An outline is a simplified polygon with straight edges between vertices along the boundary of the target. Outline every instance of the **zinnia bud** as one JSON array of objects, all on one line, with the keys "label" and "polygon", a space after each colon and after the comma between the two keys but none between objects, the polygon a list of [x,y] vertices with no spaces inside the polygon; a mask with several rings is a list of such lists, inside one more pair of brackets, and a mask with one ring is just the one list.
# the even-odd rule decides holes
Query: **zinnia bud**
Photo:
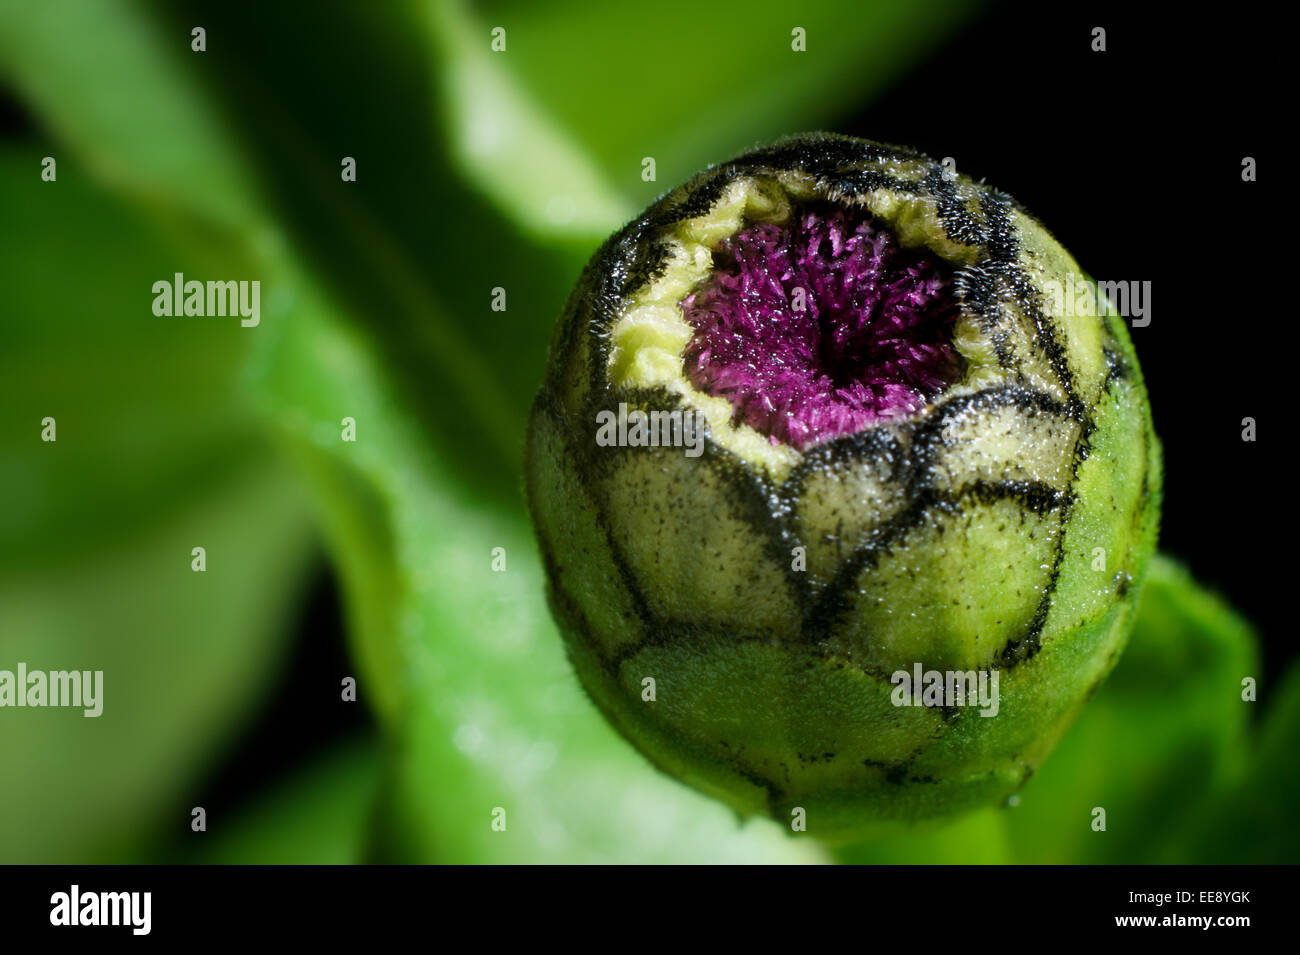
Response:
[{"label": "zinnia bud", "polygon": [[665,196],[603,245],[586,268],[560,319],[529,429],[528,488],[554,609],[577,673],[597,706],[656,766],[745,813],[804,820],[811,835],[837,842],[1004,799],[1038,767],[1122,650],[1156,531],[1161,471],[1144,385],[1126,329],[1068,253],[1013,199],[906,149],[820,133],[794,138],[711,168]]}]

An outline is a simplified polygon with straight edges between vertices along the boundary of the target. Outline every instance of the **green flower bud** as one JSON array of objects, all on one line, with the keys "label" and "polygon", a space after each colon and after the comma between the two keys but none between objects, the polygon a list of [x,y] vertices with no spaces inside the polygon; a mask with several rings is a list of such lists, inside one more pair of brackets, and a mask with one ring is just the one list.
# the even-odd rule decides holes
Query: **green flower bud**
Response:
[{"label": "green flower bud", "polygon": [[602,246],[584,272],[559,321],[528,434],[528,490],[555,613],[582,684],[607,718],[659,768],[745,813],[804,819],[815,837],[838,842],[1000,801],[1026,781],[1112,666],[1125,641],[1156,531],[1162,467],[1142,377],[1122,320],[1048,231],[1005,194],[953,173],[917,152],[844,137],[810,134],[709,169],[662,198]]}]

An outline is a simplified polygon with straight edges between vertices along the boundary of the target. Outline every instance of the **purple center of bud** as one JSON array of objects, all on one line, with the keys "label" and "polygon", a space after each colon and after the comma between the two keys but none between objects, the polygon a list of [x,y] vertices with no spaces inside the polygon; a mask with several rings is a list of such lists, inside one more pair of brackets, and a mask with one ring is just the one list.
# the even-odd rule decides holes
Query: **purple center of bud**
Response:
[{"label": "purple center of bud", "polygon": [[913,414],[961,374],[964,363],[951,341],[958,310],[947,265],[926,250],[902,250],[893,234],[873,221],[866,212],[820,204],[798,208],[785,225],[756,224],[723,241],[714,251],[714,271],[681,303],[685,319],[696,329],[683,357],[686,376],[699,391],[728,398],[735,410],[734,419],[797,449],[859,431],[874,422]]}]

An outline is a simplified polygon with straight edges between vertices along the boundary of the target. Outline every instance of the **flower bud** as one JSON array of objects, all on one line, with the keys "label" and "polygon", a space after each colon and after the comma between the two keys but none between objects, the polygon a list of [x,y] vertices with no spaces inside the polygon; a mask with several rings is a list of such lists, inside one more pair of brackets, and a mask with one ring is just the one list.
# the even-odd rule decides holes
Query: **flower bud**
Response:
[{"label": "flower bud", "polygon": [[528,434],[528,491],[556,615],[580,680],[606,717],[660,769],[746,813],[805,819],[808,833],[831,842],[848,840],[1004,799],[1031,775],[1113,664],[1125,641],[1157,525],[1161,467],[1143,381],[1124,323],[1055,238],[1011,198],[908,149],[820,133],[791,139],[707,170],[662,198],[603,245],[585,270],[558,323]]}]

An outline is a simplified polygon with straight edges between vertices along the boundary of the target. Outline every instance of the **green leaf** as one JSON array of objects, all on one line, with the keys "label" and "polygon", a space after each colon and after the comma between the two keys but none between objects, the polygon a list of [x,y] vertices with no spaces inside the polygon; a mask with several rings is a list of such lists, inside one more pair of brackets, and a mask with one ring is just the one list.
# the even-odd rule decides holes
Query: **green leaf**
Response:
[{"label": "green leaf", "polygon": [[[626,191],[616,189],[591,157],[568,134],[544,115],[527,88],[500,66],[501,57],[490,52],[486,30],[457,2],[426,3],[430,33],[436,50],[441,107],[447,122],[447,135],[461,174],[489,195],[503,215],[509,216],[525,230],[541,236],[576,236],[600,240],[638,211]],[[550,69],[550,74],[571,74],[577,71]]]},{"label": "green leaf", "polygon": [[[361,622],[362,699],[377,701],[396,743],[386,806],[388,854],[405,859],[455,862],[804,861],[824,858],[816,845],[786,836],[772,823],[739,824],[724,808],[656,772],[608,726],[577,686],[544,602],[544,582],[531,533],[521,515],[500,510],[454,481],[445,461],[459,449],[432,450],[421,439],[419,425],[395,394],[372,348],[353,330],[322,318],[324,307],[311,307],[273,338],[268,335],[259,374],[268,414],[301,449],[301,459],[324,498],[331,549],[342,565],[353,619]],[[341,442],[336,422],[343,407],[357,419],[357,441]],[[504,548],[506,571],[492,571],[493,549]],[[491,828],[495,809],[505,809],[506,831]]]},{"label": "green leaf", "polygon": [[[0,421],[0,453],[9,505],[0,515],[0,569],[26,567],[38,555],[66,553],[70,541],[59,531],[76,530],[78,551],[114,541],[165,515],[162,504],[215,484],[228,462],[248,455],[248,436],[257,427],[248,407],[236,402],[229,386],[249,340],[238,319],[160,318],[152,314],[152,283],[198,264],[194,254],[178,251],[130,209],[90,185],[72,156],[65,159],[56,183],[40,180],[40,150],[25,148],[0,152],[0,196],[8,226],[0,236],[0,270],[9,293],[0,362],[0,387],[6,413]],[[58,443],[41,443],[41,421],[56,418]]]},{"label": "green leaf", "polygon": [[[187,826],[188,810],[176,804],[253,714],[281,662],[285,619],[314,551],[305,509],[287,472],[265,444],[257,419],[231,386],[249,339],[237,319],[162,318],[152,315],[152,282],[209,261],[178,251],[128,209],[91,186],[70,153],[54,183],[40,180],[40,149],[0,150],[0,202],[8,226],[0,236],[0,283],[7,291],[4,342],[0,354],[0,494],[7,503],[0,515],[0,668],[103,670],[104,704],[98,719],[65,708],[0,710],[0,860],[12,862],[90,862],[133,857],[158,833]],[[190,569],[195,546],[206,548],[206,572]],[[55,419],[56,441],[41,440],[46,417]]]},{"label": "green leaf", "polygon": [[[190,811],[179,803],[257,713],[283,665],[288,612],[300,595],[299,584],[312,552],[294,490],[282,470],[246,463],[219,487],[196,494],[185,511],[171,514],[167,524],[90,554],[77,553],[75,531],[63,560],[43,562],[24,573],[7,573],[0,581],[0,664],[11,671],[19,661],[32,670],[103,670],[103,713],[87,719],[79,709],[5,709],[0,726],[0,858],[9,863],[127,862],[163,833],[187,830]],[[207,548],[208,571],[198,574],[190,570],[190,548],[198,543]]]},{"label": "green leaf", "polygon": [[[1017,861],[1039,863],[1147,863],[1159,861],[1206,862],[1186,849],[1201,825],[1201,800],[1239,777],[1248,754],[1250,706],[1241,700],[1242,679],[1260,673],[1255,639],[1248,625],[1168,558],[1157,557],[1149,573],[1128,647],[1108,680],[1085,707],[1078,722],[1019,795],[1019,805],[1007,810],[1008,831]],[[1095,808],[1105,809],[1105,832],[1092,830]]]},{"label": "green leaf", "polygon": [[379,753],[373,739],[350,740],[292,773],[226,823],[210,830],[210,845],[183,859],[207,864],[254,865],[320,865],[365,863],[380,777]]},{"label": "green leaf", "polygon": [[[760,142],[824,127],[865,102],[964,23],[978,5],[970,0],[926,0],[904,4],[870,4],[841,0],[794,8],[777,0],[735,0],[704,4],[687,0],[661,0],[653,4],[594,4],[573,0],[549,3],[503,2],[472,10],[463,0],[429,1],[437,42],[440,87],[447,107],[449,137],[461,172],[525,229],[543,235],[606,235],[650,201],[711,163],[723,161]],[[806,51],[793,50],[794,28],[803,29]],[[643,178],[643,159],[655,159],[655,180]]]},{"label": "green leaf", "polygon": [[145,5],[131,0],[47,0],[41,3],[0,0],[0,77],[15,88],[61,146],[50,151],[61,164],[72,150],[95,176],[120,193],[157,209],[182,208],[208,219],[215,228],[245,227],[259,219],[249,171],[202,86],[203,54],[190,52],[190,28],[165,30],[148,14]]},{"label": "green leaf", "polygon": [[920,829],[916,832],[840,848],[835,851],[835,859],[842,864],[899,865],[950,865],[999,864],[1013,861],[1007,841],[1005,812],[997,808],[986,808],[940,826]]},{"label": "green leaf", "polygon": [[[463,187],[452,170],[439,131],[426,24],[413,5],[325,4],[305,13],[295,9],[179,4],[163,10],[171,31],[202,18],[210,30],[205,75],[237,128],[238,138],[274,201],[276,217],[292,237],[303,272],[328,285],[330,296],[375,339],[406,401],[418,411],[422,432],[434,444],[465,449],[451,463],[460,480],[507,502],[518,498],[514,479],[522,460],[521,428],[540,372],[552,320],[576,275],[579,260],[571,247],[552,249],[517,234],[512,224]],[[341,179],[343,157],[357,160],[356,182]],[[507,310],[491,310],[494,287],[508,291]],[[311,30],[312,44],[300,43],[303,30]]]},{"label": "green leaf", "polygon": [[1300,802],[1300,765],[1295,757],[1300,750],[1300,666],[1292,665],[1274,690],[1266,688],[1258,704],[1268,708],[1246,771],[1231,789],[1212,795],[1197,812],[1194,827],[1187,836],[1188,845],[1175,847],[1161,861],[1189,861],[1212,864],[1297,864],[1300,860],[1300,837],[1295,830],[1295,811]]}]

